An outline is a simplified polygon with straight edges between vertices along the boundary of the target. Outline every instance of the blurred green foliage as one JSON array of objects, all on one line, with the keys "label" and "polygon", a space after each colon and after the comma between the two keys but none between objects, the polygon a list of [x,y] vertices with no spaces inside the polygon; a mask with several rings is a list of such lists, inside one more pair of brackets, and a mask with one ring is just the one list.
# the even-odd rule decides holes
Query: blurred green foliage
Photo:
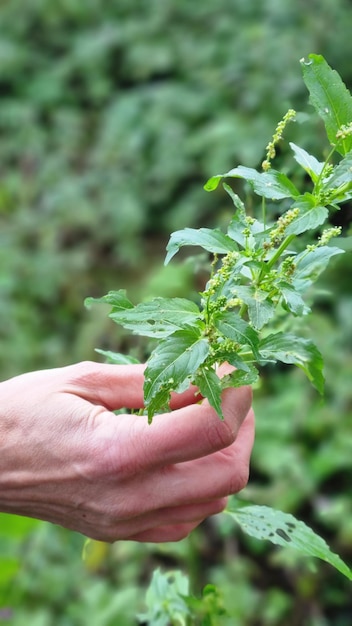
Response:
[{"label": "blurred green foliage", "polygon": [[[306,111],[307,96],[297,60],[310,52],[321,52],[349,84],[352,80],[348,0],[307,2],[287,1],[208,0],[198,3],[181,0],[123,1],[34,0],[30,3],[8,0],[0,6],[0,218],[1,314],[4,321],[1,333],[0,377],[35,367],[58,365],[91,356],[98,335],[81,307],[86,295],[102,295],[107,289],[144,282],[172,230],[224,219],[225,208],[202,191],[202,184],[211,175],[240,163],[253,167],[259,163],[274,127],[289,106]],[[304,123],[296,125],[297,142],[308,148],[319,146],[320,130],[309,137]]]},{"label": "blurred green foliage", "polygon": [[[312,152],[325,148],[319,124],[309,134],[303,119],[309,108],[298,60],[311,52],[322,53],[350,88],[352,84],[351,6],[348,0],[286,0],[206,0],[197,3],[184,0],[109,0],[31,0],[4,0],[0,7],[0,331],[0,375],[2,379],[30,369],[57,366],[94,356],[94,347],[135,350],[106,320],[104,310],[84,312],[83,299],[128,285],[130,295],[187,295],[196,286],[193,274],[197,263],[159,270],[169,232],[181,227],[223,223],[228,216],[229,202],[205,193],[201,187],[209,176],[239,164],[257,167],[277,122],[290,106],[302,112],[290,138]],[[0,516],[0,619],[16,626],[79,626],[89,624],[130,626],[136,623],[134,615],[143,611],[143,594],[155,566],[185,568],[197,594],[208,581],[219,586],[231,618],[222,622],[234,626],[350,626],[352,610],[350,585],[326,565],[313,572],[311,562],[244,537],[221,517],[212,519],[180,545],[142,546],[126,543],[116,544],[90,568],[81,559],[82,537],[40,522]],[[333,263],[320,284],[320,295],[311,322],[311,333],[325,356],[328,387],[325,405],[319,400],[299,372],[268,370],[256,392],[257,438],[253,455],[251,480],[244,497],[292,512],[321,533],[349,564],[352,560],[352,509],[350,490],[352,475],[352,356],[351,253]]]}]

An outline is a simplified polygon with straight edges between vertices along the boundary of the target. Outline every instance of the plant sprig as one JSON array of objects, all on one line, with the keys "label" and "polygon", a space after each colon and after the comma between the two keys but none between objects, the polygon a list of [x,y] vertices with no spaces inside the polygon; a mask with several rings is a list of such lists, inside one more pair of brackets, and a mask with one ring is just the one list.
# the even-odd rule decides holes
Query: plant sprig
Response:
[{"label": "plant sprig", "polygon": [[[310,93],[311,102],[324,121],[331,148],[326,159],[322,162],[294,143],[290,143],[294,158],[311,180],[308,190],[301,191],[288,176],[272,167],[277,142],[282,141],[285,125],[294,118],[295,112],[291,108],[276,128],[273,138],[267,147],[263,171],[241,166],[210,178],[205,185],[205,191],[215,191],[221,180],[234,205],[234,214],[225,233],[221,229],[187,228],[172,233],[167,248],[166,265],[183,246],[199,246],[213,257],[211,274],[198,303],[184,298],[157,298],[135,305],[129,300],[124,290],[114,291],[99,299],[88,298],[87,305],[95,301],[112,305],[110,317],[132,333],[156,339],[157,343],[148,360],[145,375],[144,396],[149,423],[155,414],[168,409],[171,392],[182,392],[193,382],[222,418],[221,394],[224,387],[255,383],[259,375],[258,366],[279,361],[297,366],[302,369],[319,392],[323,394],[324,384],[322,355],[311,340],[287,331],[287,319],[304,317],[310,313],[310,307],[305,298],[307,291],[326,267],[331,258],[344,251],[334,243],[342,230],[336,227],[323,228],[331,211],[352,197],[352,97],[338,75],[320,55],[310,55],[308,61],[302,60],[303,78]],[[228,184],[229,179],[243,179],[261,199],[262,220],[248,216],[243,202]],[[216,367],[226,361],[236,369],[220,380],[216,374]],[[267,222],[266,202],[275,203],[279,216],[275,222]],[[303,245],[301,236],[309,231],[313,234],[313,243]],[[109,360],[119,362],[119,355],[108,353]],[[284,202],[285,209],[280,215],[280,201]]]},{"label": "plant sprig", "polygon": [[[166,264],[185,246],[199,246],[212,257],[209,279],[197,302],[183,298],[156,298],[135,305],[128,299],[125,290],[112,291],[100,299],[87,298],[87,305],[97,302],[111,305],[110,318],[133,333],[154,339],[156,344],[147,362],[144,387],[145,406],[150,423],[156,413],[168,410],[171,392],[182,392],[193,382],[222,419],[221,396],[223,388],[254,384],[259,375],[258,366],[279,362],[299,366],[322,395],[324,389],[323,358],[315,344],[304,336],[287,331],[293,320],[306,317],[311,311],[306,294],[333,257],[344,252],[334,241],[342,234],[339,227],[324,226],[331,211],[336,211],[342,203],[352,198],[352,97],[338,75],[321,56],[312,54],[307,61],[302,60],[303,76],[313,105],[324,122],[331,148],[326,159],[321,161],[293,143],[289,143],[294,159],[310,179],[308,190],[301,191],[288,176],[272,167],[277,143],[282,140],[286,124],[295,117],[291,109],[276,128],[273,138],[268,144],[262,172],[241,165],[224,174],[214,176],[204,185],[207,191],[214,191],[221,181],[234,206],[234,213],[226,232],[219,229],[187,228],[172,233],[167,247]],[[290,515],[262,506],[241,507],[233,503],[226,511],[251,536],[294,547],[304,554],[322,558],[352,581],[352,571],[313,531]],[[228,183],[227,179],[243,179],[261,199],[261,221],[248,214],[244,203]],[[163,599],[170,594],[172,609],[175,592],[165,577],[162,598],[161,623],[171,615]],[[116,363],[136,362],[125,355],[97,350],[110,361]],[[218,364],[229,362],[235,369],[220,380],[216,372]],[[276,203],[277,221],[267,222],[266,202]],[[159,609],[153,595],[152,620]],[[210,614],[218,615],[218,595]],[[185,616],[189,615],[189,605],[184,601]],[[285,210],[280,211],[281,200]],[[307,244],[307,231],[311,235]]]}]

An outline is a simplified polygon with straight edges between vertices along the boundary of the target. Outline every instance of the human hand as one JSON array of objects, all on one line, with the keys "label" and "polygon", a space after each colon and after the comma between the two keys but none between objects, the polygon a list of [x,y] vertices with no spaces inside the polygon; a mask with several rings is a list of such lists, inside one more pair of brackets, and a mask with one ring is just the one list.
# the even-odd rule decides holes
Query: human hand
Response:
[{"label": "human hand", "polygon": [[98,540],[111,541],[122,539],[153,542],[175,541],[183,538],[207,517],[223,510],[228,495],[240,491],[247,482],[250,456],[254,434],[254,422],[250,388],[226,389],[223,393],[223,412],[226,419],[222,422],[207,401],[198,402],[194,388],[172,398],[172,412],[155,416],[150,426],[145,417],[128,414],[115,415],[112,411],[121,408],[143,408],[143,365],[109,365],[86,362],[57,369],[28,373],[0,383],[0,511],[33,517],[61,525]]}]

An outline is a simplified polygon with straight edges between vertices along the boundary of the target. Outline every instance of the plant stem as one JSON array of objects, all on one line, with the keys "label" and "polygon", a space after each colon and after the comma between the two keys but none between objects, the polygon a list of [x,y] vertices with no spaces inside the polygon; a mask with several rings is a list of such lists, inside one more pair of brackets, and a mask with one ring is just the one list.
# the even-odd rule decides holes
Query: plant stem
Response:
[{"label": "plant stem", "polygon": [[264,277],[267,272],[273,267],[284,251],[286,249],[296,236],[295,234],[291,234],[286,237],[274,254],[262,270],[261,270],[257,284],[259,284]]},{"label": "plant stem", "polygon": [[331,148],[325,161],[322,168],[318,178],[314,186],[313,195],[315,195],[319,192],[322,179],[327,166],[332,156],[336,150],[336,148],[339,142],[337,142],[337,144]]},{"label": "plant stem", "polygon": [[243,302],[240,308],[239,313],[240,317],[242,317],[243,318],[247,312],[248,308],[248,306],[247,304]]},{"label": "plant stem", "polygon": [[266,226],[266,200],[264,196],[262,198],[262,218],[264,230],[265,230]]}]

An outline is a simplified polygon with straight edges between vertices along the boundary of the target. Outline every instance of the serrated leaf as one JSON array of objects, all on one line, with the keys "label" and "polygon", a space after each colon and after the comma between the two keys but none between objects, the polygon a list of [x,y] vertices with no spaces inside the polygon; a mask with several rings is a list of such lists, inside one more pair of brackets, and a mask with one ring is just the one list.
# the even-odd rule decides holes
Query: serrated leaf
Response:
[{"label": "serrated leaf", "polygon": [[137,618],[140,623],[156,626],[168,626],[172,623],[176,624],[185,625],[191,612],[187,605],[187,601],[189,594],[189,581],[186,575],[182,571],[174,570],[163,572],[158,568],[153,571],[152,580],[147,590],[145,598],[147,610],[146,612],[137,614]]},{"label": "serrated leaf", "polygon": [[299,196],[299,191],[287,176],[281,172],[272,169],[267,172],[255,173],[258,175],[251,177],[249,173],[244,171],[250,169],[240,166],[240,170],[243,178],[244,178],[252,185],[254,190],[259,195],[274,200],[284,199],[290,197],[294,198]]},{"label": "serrated leaf", "polygon": [[352,183],[352,151],[346,155],[334,169],[331,175],[325,183],[323,188],[324,190],[335,189],[347,183]]},{"label": "serrated leaf", "polygon": [[202,396],[208,399],[209,403],[215,410],[221,419],[224,419],[221,404],[221,395],[222,389],[221,382],[215,371],[213,369],[206,367],[201,367],[198,372],[194,380],[194,384],[198,387]]},{"label": "serrated leaf", "polygon": [[252,287],[242,286],[236,286],[236,293],[241,300],[248,306],[248,314],[250,321],[255,329],[259,330],[275,315],[275,306],[268,298],[267,292]]},{"label": "serrated leaf", "polygon": [[290,142],[290,146],[294,153],[294,158],[303,169],[307,172],[314,183],[318,180],[320,174],[324,166],[324,163],[320,162],[312,155],[311,155],[306,151],[292,142]]},{"label": "serrated leaf", "polygon": [[144,393],[145,403],[148,410],[148,418],[150,422],[154,414],[159,411],[167,409],[170,397],[171,391],[183,392],[194,377],[198,368],[205,360],[209,352],[209,343],[201,335],[201,328],[192,328],[178,331],[160,342],[149,357],[145,374]]},{"label": "serrated leaf", "polygon": [[231,198],[235,207],[237,210],[237,214],[239,214],[244,217],[245,217],[245,206],[241,199],[239,197],[228,184],[224,183],[223,182],[223,187],[226,192]]},{"label": "serrated leaf", "polygon": [[246,236],[244,232],[247,227],[247,225],[244,219],[242,213],[236,212],[231,221],[228,227],[227,233],[229,237],[242,247],[245,247],[246,241]]},{"label": "serrated leaf", "polygon": [[296,267],[293,278],[293,286],[301,292],[311,284],[316,281],[319,276],[324,270],[333,256],[340,254],[345,251],[340,248],[331,246],[319,246],[312,250],[305,250],[294,258]]},{"label": "serrated leaf", "polygon": [[314,230],[323,224],[328,219],[328,209],[323,206],[314,206],[312,197],[310,194],[306,194],[294,203],[293,207],[300,210],[298,217],[293,220],[288,226],[285,231],[286,235],[298,235],[310,230]]},{"label": "serrated leaf", "polygon": [[222,358],[222,362],[226,361],[227,362],[238,370],[241,370],[248,373],[250,372],[250,363],[248,363],[241,358],[239,354],[235,352],[231,352],[223,353],[220,352],[221,358]]},{"label": "serrated leaf", "polygon": [[267,540],[274,544],[295,549],[307,556],[312,556],[320,559],[328,563],[334,567],[350,580],[352,580],[352,571],[342,559],[336,554],[331,551],[327,543],[303,522],[296,519],[293,515],[276,510],[266,506],[251,505],[247,506],[239,506],[234,499],[231,499],[225,511],[237,522],[245,533],[257,539],[263,540]]},{"label": "serrated leaf", "polygon": [[130,330],[135,334],[152,337],[159,338],[165,337],[186,326],[194,324],[201,315],[200,310],[194,302],[183,298],[164,298],[158,297],[146,302],[143,302],[132,308],[117,310],[114,308],[110,316],[115,322]]},{"label": "serrated leaf", "polygon": [[108,304],[112,306],[116,311],[122,310],[122,311],[133,307],[134,306],[131,301],[127,297],[125,289],[121,289],[117,291],[111,291],[106,295],[102,297],[98,298],[94,298],[90,297],[85,299],[84,304],[88,307],[95,303],[102,304]]},{"label": "serrated leaf", "polygon": [[221,379],[222,387],[223,389],[231,387],[240,387],[246,385],[251,385],[258,381],[259,375],[258,369],[251,363],[247,363],[248,367],[247,371],[241,370],[236,370],[226,375]]},{"label": "serrated leaf", "polygon": [[[262,241],[266,239],[269,233],[270,229],[266,229],[263,223],[255,219],[249,223],[246,222],[244,214],[238,211],[233,217],[228,227],[227,234],[243,248],[246,247],[261,247]],[[250,236],[247,235],[249,230]]]},{"label": "serrated leaf", "polygon": [[244,320],[235,312],[227,311],[219,312],[214,315],[214,324],[218,331],[227,338],[241,345],[250,345],[254,355],[258,356],[258,346],[259,340],[257,332]]},{"label": "serrated leaf", "polygon": [[350,123],[352,119],[352,97],[342,80],[337,72],[330,67],[321,55],[310,54],[306,62],[303,58],[301,62],[304,81],[310,93],[310,101],[324,122],[328,138],[330,142],[333,146],[337,145],[337,149],[340,154],[345,155],[352,149],[352,136],[348,136],[337,144],[337,143],[336,134],[341,127]]},{"label": "serrated leaf", "polygon": [[310,312],[310,308],[307,306],[299,292],[295,289],[288,283],[280,282],[276,285],[279,289],[283,299],[286,309],[290,311],[295,315],[299,316],[308,314]]},{"label": "serrated leaf", "polygon": [[286,175],[273,169],[267,172],[258,172],[257,170],[243,166],[238,166],[224,174],[215,176],[210,179],[205,186],[205,190],[214,190],[218,185],[220,180],[224,178],[240,178],[246,180],[252,187],[255,193],[268,199],[277,200],[290,197],[294,198],[299,196],[299,191]]},{"label": "serrated leaf", "polygon": [[247,301],[248,311],[248,315],[251,322],[254,328],[261,330],[265,324],[273,318],[275,314],[275,306],[268,300],[261,300],[256,297]]},{"label": "serrated leaf", "polygon": [[237,246],[233,240],[221,231],[217,229],[200,228],[200,229],[186,228],[172,233],[166,248],[167,252],[165,263],[166,266],[169,262],[182,246],[199,246],[211,253],[226,254],[229,252],[237,250]]},{"label": "serrated leaf", "polygon": [[323,359],[318,349],[313,342],[307,339],[295,336],[295,335],[279,332],[268,336],[259,343],[259,350],[261,357],[264,361],[280,361],[287,364],[293,364],[301,368],[320,394],[324,393]]},{"label": "serrated leaf", "polygon": [[139,360],[129,355],[118,353],[111,351],[107,351],[100,349],[95,349],[95,351],[105,357],[109,363],[122,365],[131,364],[137,364],[141,362]]}]

